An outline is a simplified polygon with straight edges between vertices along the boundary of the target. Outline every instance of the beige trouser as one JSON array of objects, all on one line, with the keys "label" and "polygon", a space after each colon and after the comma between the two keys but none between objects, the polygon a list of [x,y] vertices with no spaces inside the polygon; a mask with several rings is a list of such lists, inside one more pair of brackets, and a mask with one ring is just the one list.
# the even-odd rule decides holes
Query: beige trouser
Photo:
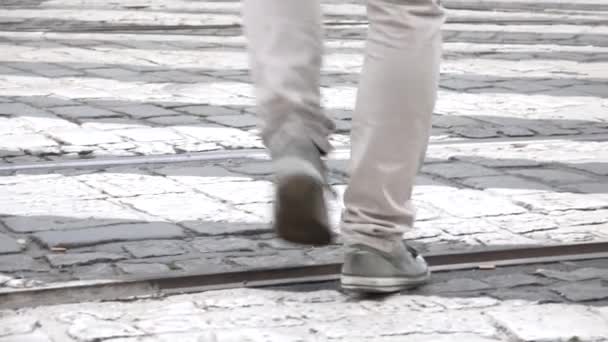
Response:
[{"label": "beige trouser", "polygon": [[[345,209],[342,219],[342,235],[348,243],[362,243],[386,250],[405,233],[413,225],[414,211],[410,201],[414,179],[425,154],[436,96],[441,48],[440,28],[444,18],[443,12],[436,0],[367,0],[369,26],[363,70],[361,75],[353,121],[350,183],[345,194]],[[331,147],[327,139],[334,127],[332,122],[320,109],[319,81],[322,58],[322,41],[321,8],[319,0],[244,0],[244,23],[249,45],[259,113],[263,117],[262,135],[266,144],[270,149],[294,136],[311,138],[321,150],[328,152]]]}]

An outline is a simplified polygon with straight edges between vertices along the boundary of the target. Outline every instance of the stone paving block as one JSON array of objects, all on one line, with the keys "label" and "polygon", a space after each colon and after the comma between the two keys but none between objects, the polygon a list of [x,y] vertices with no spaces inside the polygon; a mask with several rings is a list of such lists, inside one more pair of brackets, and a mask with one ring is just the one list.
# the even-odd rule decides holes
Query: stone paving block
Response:
[{"label": "stone paving block", "polygon": [[551,279],[567,281],[576,282],[593,279],[599,279],[608,280],[608,269],[600,268],[582,268],[571,271],[562,271],[540,268],[535,273]]},{"label": "stone paving block", "polygon": [[477,280],[473,279],[461,278],[460,279],[456,278],[457,279],[451,279],[446,282],[440,283],[433,283],[423,287],[422,292],[432,294],[453,293],[461,292],[478,291],[494,288],[487,283]]},{"label": "stone paving block", "polygon": [[256,148],[263,148],[263,144],[260,138],[255,134],[234,128],[228,127],[208,125],[204,127],[180,126],[175,126],[171,128],[177,131],[177,132],[201,141],[213,143],[216,143],[227,148],[235,149]]},{"label": "stone paving block", "polygon": [[137,275],[156,274],[166,274],[171,271],[167,265],[155,263],[138,264],[124,263],[120,263],[116,265],[121,271],[127,274]]},{"label": "stone paving block", "polygon": [[[122,223],[149,221],[154,221],[154,217],[118,205],[104,200],[85,200],[75,201],[60,198],[60,202],[56,201],[30,204],[22,203],[16,205],[11,209],[5,209],[8,214],[19,215],[0,219],[11,231],[18,233],[22,233],[57,230],[67,230],[106,226],[113,224]],[[55,215],[48,215],[52,213]]]},{"label": "stone paving block", "polygon": [[166,126],[189,125],[193,125],[202,124],[200,117],[193,115],[175,115],[171,116],[167,116],[147,118],[146,121],[150,122],[157,125]]},{"label": "stone paving block", "polygon": [[491,319],[512,338],[527,342],[582,341],[600,341],[608,335],[608,325],[605,319],[597,313],[587,307],[563,304],[544,304],[540,305],[514,306],[501,308],[485,312]]},{"label": "stone paving block", "polygon": [[171,143],[172,142],[140,142],[132,141],[136,146],[131,151],[140,155],[149,155],[170,154],[175,154],[175,149]]},{"label": "stone paving block", "polygon": [[[472,163],[484,166],[490,168],[497,168],[520,167],[532,167],[541,165],[540,161],[532,159],[518,159],[496,158],[491,158],[476,156],[472,156],[469,154],[463,153],[454,156],[455,160]],[[432,147],[428,150],[432,151]]]},{"label": "stone paving block", "polygon": [[218,150],[222,150],[222,147],[215,143],[209,143],[201,142],[186,140],[181,141],[173,142],[173,149],[178,153],[201,152],[206,152]]},{"label": "stone paving block", "polygon": [[495,216],[513,214],[523,213],[527,212],[524,208],[516,205],[512,202],[503,198],[489,195],[481,191],[464,189],[456,191],[422,194],[418,198],[454,216],[468,218]]},{"label": "stone paving block", "polygon": [[259,250],[259,243],[256,241],[251,239],[238,237],[223,237],[219,238],[215,237],[210,237],[206,238],[198,238],[191,241],[191,246],[195,249],[202,253],[231,252],[253,252]]},{"label": "stone paving block", "polygon": [[456,341],[479,342],[497,342],[502,340],[489,337],[485,337],[469,333],[454,333],[446,335],[439,333],[432,333],[430,334],[411,334],[395,336],[381,336],[375,337],[371,340],[368,338],[359,338],[355,337],[347,339],[350,342],[365,342],[369,341],[378,342],[401,342],[405,340],[409,342],[452,342]]},{"label": "stone paving block", "polygon": [[505,175],[498,176],[476,177],[462,179],[458,181],[467,186],[486,191],[493,194],[507,196],[514,196],[524,194],[552,191],[551,187],[541,183],[532,181],[517,177]]},{"label": "stone paving block", "polygon": [[179,113],[175,111],[154,105],[150,104],[133,104],[133,105],[111,106],[112,110],[129,115],[130,117],[137,118],[146,118],[162,116],[167,116],[178,115]]},{"label": "stone paving block", "polygon": [[241,114],[237,115],[230,115],[208,116],[206,119],[209,121],[223,125],[238,128],[252,127],[258,125],[258,120],[257,116],[249,114]]},{"label": "stone paving block", "polygon": [[[105,197],[101,192],[86,185],[71,177],[58,177],[54,178],[50,181],[45,179],[31,179],[30,181],[28,176],[24,176],[16,183],[5,185],[2,188],[4,198],[0,198],[0,203],[7,202],[32,202],[48,200],[48,197],[64,199],[95,199]],[[3,211],[4,214],[10,214],[7,204]]]},{"label": "stone paving block", "polygon": [[194,221],[190,222],[183,222],[181,225],[199,235],[256,235],[271,232],[272,228],[267,224],[249,224],[241,223],[219,222],[209,222]]},{"label": "stone paving block", "polygon": [[225,182],[218,184],[207,184],[196,188],[211,197],[220,199],[233,204],[268,203],[272,201],[274,197],[274,188],[272,183],[268,181],[252,181],[248,182]]},{"label": "stone paving block", "polygon": [[39,324],[39,320],[35,317],[24,315],[15,315],[7,318],[3,318],[0,324],[0,337],[3,337],[12,335],[25,334],[33,332]]},{"label": "stone paving block", "polygon": [[40,232],[33,234],[34,238],[44,245],[49,248],[59,246],[69,248],[99,244],[111,242],[141,240],[183,238],[185,235],[181,228],[169,223],[155,222],[157,223],[143,223],[123,224],[101,227],[64,231],[54,231]]},{"label": "stone paving block", "polygon": [[17,135],[5,135],[1,136],[0,143],[0,149],[9,151],[17,151],[34,150],[46,147],[58,146],[58,143],[41,134],[19,134]]},{"label": "stone paving block", "polygon": [[126,259],[126,256],[122,255],[107,253],[94,252],[86,253],[68,253],[62,254],[47,254],[46,258],[51,265],[55,267],[65,267],[77,265],[83,265],[87,264],[105,262],[109,262],[121,260]]},{"label": "stone paving block", "polygon": [[41,109],[32,106],[27,104],[16,102],[18,103],[5,103],[0,106],[0,115],[20,116],[33,117],[43,117],[49,113]]},{"label": "stone paving block", "polygon": [[124,138],[134,141],[141,142],[167,142],[184,140],[184,137],[178,134],[170,128],[159,127],[155,128],[135,128],[123,130],[117,130],[112,132]]},{"label": "stone paving block", "polygon": [[496,232],[499,228],[484,219],[469,219],[453,218],[441,218],[436,220],[432,220],[425,224],[421,222],[416,222],[416,227],[421,230],[429,228],[436,230],[441,230],[452,235],[458,236],[465,235],[473,235],[483,233]]},{"label": "stone paving block", "polygon": [[124,244],[123,248],[135,258],[144,258],[164,256],[180,255],[186,253],[186,245],[183,241],[164,240],[166,241],[160,240],[156,241],[146,241]]},{"label": "stone paving block", "polygon": [[34,116],[22,116],[16,119],[24,123],[25,126],[34,131],[42,133],[51,130],[56,129],[77,128],[78,125],[53,114],[44,112]]},{"label": "stone paving block", "polygon": [[603,224],[608,222],[608,210],[594,210],[590,211],[582,210],[573,210],[571,211],[557,212],[551,213],[551,217],[555,222],[561,226],[571,226],[592,225],[596,225]]},{"label": "stone paving block", "polygon": [[112,264],[106,263],[102,263],[100,264],[95,264],[80,266],[75,266],[71,267],[71,270],[78,280],[88,280],[111,279],[115,278],[118,274]]},{"label": "stone paving block", "polygon": [[191,187],[196,187],[208,184],[215,184],[221,182],[252,181],[252,178],[236,173],[232,172],[221,166],[213,165],[173,165],[168,166],[149,168],[156,174],[163,175],[178,182],[178,183],[187,185]]},{"label": "stone paving block", "polygon": [[517,203],[533,210],[545,212],[573,210],[587,210],[608,208],[608,197],[604,194],[584,194],[567,193],[547,192],[545,193],[529,194],[518,196],[512,199]]},{"label": "stone paving block", "polygon": [[258,217],[238,209],[199,193],[184,193],[182,194],[147,195],[131,198],[124,198],[120,199],[121,202],[131,205],[135,208],[162,218],[168,220],[176,222],[193,221],[221,222],[238,223],[258,223],[261,219]]},{"label": "stone paving block", "polygon": [[608,193],[608,183],[605,181],[599,181],[603,183],[594,182],[590,183],[572,184],[567,185],[562,187],[564,189],[568,191],[580,193]]},{"label": "stone paving block", "polygon": [[81,128],[77,129],[56,129],[49,133],[52,137],[69,145],[82,146],[105,144],[116,143],[120,143],[124,141],[121,137],[110,132],[91,129],[86,129]]},{"label": "stone paving block", "polygon": [[590,162],[575,162],[568,165],[573,168],[582,170],[600,175],[608,176],[608,163],[604,162],[588,161]]},{"label": "stone paving block", "polygon": [[491,297],[496,298],[502,301],[512,300],[521,301],[527,301],[531,303],[545,304],[548,303],[563,303],[564,299],[558,294],[548,289],[535,289],[525,290],[522,286],[514,289],[502,288],[486,293]]},{"label": "stone paving block", "polygon": [[355,315],[332,322],[325,322],[311,325],[317,331],[321,331],[330,339],[341,339],[345,341],[349,341],[354,338],[373,340],[378,336],[400,336],[404,337],[414,334],[436,334],[437,322],[441,322],[441,330],[443,334],[466,333],[489,337],[495,336],[497,332],[486,317],[479,312],[471,311],[464,315],[460,312],[432,313],[420,313],[416,315],[407,314],[383,315]]},{"label": "stone paving block", "polygon": [[0,272],[8,272],[40,270],[46,270],[40,264],[31,257],[27,255],[6,255],[4,256],[0,255]]},{"label": "stone paving block", "polygon": [[307,251],[306,250],[306,254],[315,260],[315,262],[319,264],[338,263],[342,263],[344,260],[344,250],[339,246],[330,246],[328,247],[319,247],[313,248]]},{"label": "stone paving block", "polygon": [[441,163],[425,165],[422,169],[422,172],[437,175],[446,178],[461,178],[476,177],[497,175],[501,174],[499,171],[474,164],[463,163],[459,163]]},{"label": "stone paving block", "polygon": [[534,213],[525,213],[518,215],[508,215],[484,218],[486,221],[503,229],[505,229],[513,233],[520,234],[534,232],[557,229],[559,226],[554,219],[554,215],[545,215]]},{"label": "stone paving block", "polygon": [[53,342],[49,336],[39,331],[37,331],[32,333],[0,337],[0,342]]},{"label": "stone paving block", "polygon": [[485,138],[492,138],[500,136],[497,129],[490,127],[455,127],[451,129],[453,133],[460,135],[466,138],[480,139]]},{"label": "stone paving block", "polygon": [[509,170],[507,172],[512,174],[519,175],[536,179],[541,180],[546,183],[550,183],[562,185],[585,182],[592,181],[592,177],[582,174],[564,170],[544,168],[540,169],[531,169]]},{"label": "stone paving block", "polygon": [[153,76],[129,70],[118,68],[97,68],[95,69],[86,70],[87,73],[93,75],[93,77],[100,77],[114,79],[128,79],[135,80],[140,82],[144,81],[151,82],[156,81],[160,81],[161,79],[153,77]]},{"label": "stone paving block", "polygon": [[569,300],[576,302],[598,301],[601,300],[608,299],[608,286],[600,281],[592,281],[594,282],[574,283],[553,287],[552,289]]},{"label": "stone paving block", "polygon": [[241,174],[258,176],[271,175],[273,172],[272,162],[268,161],[261,161],[259,162],[250,162],[244,163],[234,166],[228,165],[227,168],[229,170]]},{"label": "stone paving block", "polygon": [[112,196],[119,197],[123,197],[169,193],[177,193],[189,191],[189,189],[168,178],[143,174],[138,174],[138,169],[133,169],[131,173],[112,172],[112,169],[107,172],[81,175],[76,178],[84,182],[90,186]]},{"label": "stone paving block", "polygon": [[23,245],[18,243],[17,240],[5,234],[1,233],[0,234],[0,254],[19,253],[24,247]]},{"label": "stone paving block", "polygon": [[537,276],[516,273],[516,274],[497,275],[483,278],[483,282],[487,283],[497,288],[511,288],[520,286],[533,285],[543,285],[547,283],[547,281],[542,279]]},{"label": "stone paving block", "polygon": [[78,105],[76,106],[69,106],[53,107],[48,110],[52,111],[52,112],[61,116],[73,119],[93,118],[116,117],[122,116],[120,114],[106,109],[97,108],[89,106],[83,105]]},{"label": "stone paving block", "polygon": [[91,317],[87,318],[82,318],[77,320],[71,324],[67,331],[69,336],[83,342],[94,342],[119,337],[125,337],[142,335],[143,333],[134,327],[124,323],[98,319]]},{"label": "stone paving block", "polygon": [[509,232],[501,231],[497,231],[499,232],[482,233],[474,236],[474,239],[480,242],[484,245],[489,246],[518,246],[533,245],[537,245],[540,243],[538,241],[530,237],[513,234]]},{"label": "stone paving block", "polygon": [[128,118],[121,118],[114,117],[110,118],[97,118],[87,119],[87,121],[81,124],[81,127],[87,129],[91,129],[103,131],[123,130],[137,128],[143,128],[148,126],[145,122]]},{"label": "stone paving block", "polygon": [[297,266],[310,265],[314,264],[315,260],[311,257],[307,256],[303,251],[284,251],[279,254],[273,255],[258,255],[239,257],[230,257],[227,259],[236,264],[244,267],[257,269],[258,268],[273,268]]},{"label": "stone paving block", "polygon": [[537,134],[528,128],[513,126],[503,126],[505,127],[501,127],[497,128],[498,133],[504,135],[508,137],[531,137]]},{"label": "stone paving block", "polygon": [[173,108],[177,111],[184,112],[194,115],[203,116],[234,116],[240,114],[240,111],[236,109],[216,106],[198,105],[192,106],[185,106]]},{"label": "stone paving block", "polygon": [[227,263],[220,258],[204,258],[203,257],[195,259],[178,261],[174,263],[175,267],[188,273],[212,273],[229,272],[241,269],[242,271],[243,267],[241,266],[237,266],[231,263]]}]

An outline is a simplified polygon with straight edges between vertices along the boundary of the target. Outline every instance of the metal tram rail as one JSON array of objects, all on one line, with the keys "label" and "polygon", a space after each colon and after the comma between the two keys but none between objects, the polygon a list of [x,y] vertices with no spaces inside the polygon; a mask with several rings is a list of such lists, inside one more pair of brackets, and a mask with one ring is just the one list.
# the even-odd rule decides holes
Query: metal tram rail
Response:
[{"label": "metal tram rail", "polygon": [[[29,163],[4,164],[0,163],[0,173],[20,172],[42,170],[54,170],[72,168],[101,168],[119,166],[130,166],[156,164],[181,163],[200,161],[201,162],[209,162],[240,159],[269,159],[266,149],[255,148],[257,149],[245,149],[223,150],[177,154],[153,155],[126,157],[80,159],[57,161],[44,161]],[[608,134],[602,133],[595,134],[585,134],[570,136],[561,136],[525,137],[516,138],[508,137],[472,139],[456,139],[444,141],[430,141],[429,146],[475,145],[484,144],[495,144],[500,145],[550,142],[566,139],[570,141],[608,141]],[[347,157],[350,149],[343,147],[338,147],[329,155],[329,159],[337,157]]]},{"label": "metal tram rail", "polygon": [[[339,278],[341,263],[333,263],[287,267],[266,267],[216,273],[203,273],[149,276],[141,278],[122,278],[111,280],[83,281],[59,283],[27,289],[0,290],[0,309],[10,309],[46,305],[74,303],[88,301],[129,300],[134,298],[157,297],[177,294],[236,288],[255,288],[335,281]],[[425,256],[433,272],[442,272],[477,269],[488,270],[508,266],[554,263],[566,261],[602,259],[608,260],[608,242],[602,242],[520,247],[501,249],[488,249],[446,254],[429,254]]]}]

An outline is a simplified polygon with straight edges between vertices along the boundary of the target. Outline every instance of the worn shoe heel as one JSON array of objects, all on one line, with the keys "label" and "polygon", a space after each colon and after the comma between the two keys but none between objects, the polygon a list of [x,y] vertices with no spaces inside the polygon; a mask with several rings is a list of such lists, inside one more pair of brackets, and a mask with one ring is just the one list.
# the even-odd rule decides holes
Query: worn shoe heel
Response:
[{"label": "worn shoe heel", "polygon": [[275,224],[278,236],[290,242],[294,243],[312,245],[326,245],[332,243],[332,236],[330,228],[326,218],[326,206],[324,196],[324,188],[322,183],[314,177],[306,174],[294,174],[285,177],[279,181],[277,192],[277,206],[276,211]]}]

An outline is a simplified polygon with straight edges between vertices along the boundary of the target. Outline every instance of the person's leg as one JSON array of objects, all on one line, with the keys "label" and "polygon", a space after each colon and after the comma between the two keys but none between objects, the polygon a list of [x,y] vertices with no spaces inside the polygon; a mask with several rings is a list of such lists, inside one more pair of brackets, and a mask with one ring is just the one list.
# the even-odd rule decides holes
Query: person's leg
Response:
[{"label": "person's leg", "polygon": [[[342,232],[347,244],[355,248],[346,256],[342,286],[358,289],[374,288],[375,283],[378,291],[396,290],[409,283],[417,283],[429,277],[423,259],[404,247],[401,240],[404,232],[413,226],[414,210],[410,202],[414,180],[425,154],[437,91],[441,45],[440,27],[445,18],[442,9],[436,0],[368,0],[369,28],[363,72],[360,80],[357,103],[353,120],[350,184],[345,194],[345,209],[342,220]],[[371,280],[362,279],[356,275],[377,277]],[[390,262],[399,264],[395,269],[388,269]],[[390,278],[380,281],[383,274]]]},{"label": "person's leg", "polygon": [[324,115],[320,108],[320,97],[319,82],[322,57],[322,35],[320,5],[319,0],[245,0],[243,4],[244,25],[249,48],[252,73],[256,88],[257,108],[261,121],[262,137],[272,156],[277,180],[277,196],[275,202],[275,228],[280,236],[292,242],[319,244],[330,243],[330,233],[323,194],[325,183],[325,172],[321,157],[331,149],[327,136],[334,130],[333,122]]}]

